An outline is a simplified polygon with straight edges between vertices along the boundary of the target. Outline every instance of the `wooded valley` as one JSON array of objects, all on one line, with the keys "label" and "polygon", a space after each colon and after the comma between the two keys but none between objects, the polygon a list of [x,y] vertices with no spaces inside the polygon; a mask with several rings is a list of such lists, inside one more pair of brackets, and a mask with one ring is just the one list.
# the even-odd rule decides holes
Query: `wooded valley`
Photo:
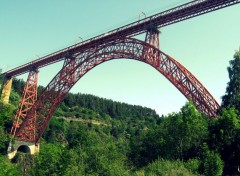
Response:
[{"label": "wooded valley", "polygon": [[[198,111],[191,102],[187,102],[179,111],[164,115],[159,116],[155,111],[149,108],[119,102],[90,95],[69,93],[57,110],[51,120],[41,140],[40,147],[40,153],[34,156],[19,152],[13,160],[9,161],[6,157],[6,149],[11,138],[9,135],[12,123],[12,119],[16,112],[19,100],[25,83],[23,80],[14,79],[9,104],[3,104],[0,100],[0,175],[34,175],[38,176],[51,175],[88,175],[115,176],[134,175],[138,176],[151,175],[182,175],[186,176],[195,175],[205,175],[209,176],[228,175],[240,175],[240,79],[240,50],[234,54],[234,59],[230,61],[230,65],[227,69],[229,74],[229,82],[226,89],[226,93],[222,98],[222,107],[217,118],[210,118]],[[39,86],[39,95],[44,88]]]}]

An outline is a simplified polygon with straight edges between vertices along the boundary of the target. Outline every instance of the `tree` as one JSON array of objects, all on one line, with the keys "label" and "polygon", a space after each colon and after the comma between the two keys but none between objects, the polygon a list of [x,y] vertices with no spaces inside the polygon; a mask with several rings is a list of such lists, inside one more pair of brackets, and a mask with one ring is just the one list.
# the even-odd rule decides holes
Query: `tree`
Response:
[{"label": "tree", "polygon": [[151,162],[158,158],[162,158],[170,160],[175,159],[187,160],[191,158],[197,157],[200,149],[203,142],[207,141],[208,133],[208,124],[206,118],[200,113],[196,109],[191,102],[185,105],[181,110],[181,112],[168,115],[160,125],[157,129],[147,131],[146,133],[141,136],[131,139],[130,144],[131,150],[128,155],[131,160],[136,166],[140,167],[146,165]]},{"label": "tree", "polygon": [[9,139],[8,135],[4,132],[4,130],[2,126],[0,126],[0,153],[4,154],[6,149],[6,145],[9,140]]},{"label": "tree", "polygon": [[209,145],[212,150],[217,150],[221,155],[222,160],[223,158],[224,164],[224,175],[237,175],[238,173],[238,168],[240,164],[240,118],[237,114],[237,112],[234,108],[230,108],[228,109],[223,109],[221,113],[219,118],[217,120],[213,120],[211,124],[210,125],[210,134]]},{"label": "tree", "polygon": [[4,104],[0,99],[0,153],[4,153],[6,148],[6,144],[7,144],[9,140],[9,136],[8,133],[11,127],[12,122],[12,118],[14,110],[14,108],[13,106],[9,104]]},{"label": "tree", "polygon": [[153,176],[157,175],[164,176],[174,175],[191,176],[195,176],[195,174],[189,169],[185,167],[184,163],[178,160],[176,161],[171,161],[160,159],[157,160],[151,163],[147,166],[140,170],[136,172],[135,173],[136,176],[145,175],[149,175]]},{"label": "tree", "polygon": [[22,175],[19,169],[6,158],[0,155],[0,176],[5,176],[20,175],[18,176]]},{"label": "tree", "polygon": [[[214,131],[212,139],[214,145],[218,147],[222,157],[225,163],[224,168],[224,174],[236,175],[237,170],[239,163],[239,154],[240,146],[238,145],[240,132],[240,117],[238,116],[240,112],[240,50],[234,54],[234,59],[229,62],[230,66],[227,68],[229,76],[229,81],[227,86],[225,95],[222,98],[222,107],[228,109],[223,109],[220,119],[213,127]],[[230,107],[236,108],[234,109]]]},{"label": "tree", "polygon": [[51,144],[47,144],[43,141],[41,141],[40,147],[41,145],[41,150],[39,154],[36,157],[35,162],[35,166],[32,171],[33,172],[32,175],[37,175],[41,176],[46,175],[61,175],[62,172],[64,168],[63,160],[64,160],[63,156],[64,152],[65,152],[63,147]]},{"label": "tree", "polygon": [[200,147],[203,142],[207,140],[208,134],[208,124],[206,119],[201,113],[197,111],[192,102],[187,102],[186,105],[181,108],[181,112],[177,114],[173,114],[168,117],[162,124],[163,125],[166,132],[165,137],[165,138],[167,142],[166,153],[170,154],[172,157],[183,160],[187,160],[188,159],[196,156]]},{"label": "tree", "polygon": [[207,155],[204,161],[204,173],[208,176],[221,176],[223,171],[223,163],[219,155],[220,154],[215,153],[211,151],[210,150],[207,154]]},{"label": "tree", "polygon": [[229,76],[229,81],[227,86],[225,95],[222,98],[222,107],[228,108],[229,107],[234,107],[238,110],[240,110],[240,50],[236,52],[234,56],[234,59],[229,62],[230,64],[231,65],[227,68]]}]

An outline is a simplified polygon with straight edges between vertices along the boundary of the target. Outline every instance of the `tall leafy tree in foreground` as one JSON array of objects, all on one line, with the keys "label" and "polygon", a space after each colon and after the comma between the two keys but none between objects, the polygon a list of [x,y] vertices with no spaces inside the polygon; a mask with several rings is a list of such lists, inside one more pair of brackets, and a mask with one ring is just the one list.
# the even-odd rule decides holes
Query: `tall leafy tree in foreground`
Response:
[{"label": "tall leafy tree in foreground", "polygon": [[238,171],[240,164],[240,118],[237,112],[234,108],[230,108],[228,109],[223,109],[221,113],[221,116],[216,120],[214,125],[211,125],[210,130],[210,141],[212,141],[214,145],[213,147],[211,143],[210,142],[210,147],[213,148],[217,149],[217,150],[221,156],[221,160],[222,158],[224,162],[224,175],[239,175],[239,171]]},{"label": "tall leafy tree in foreground", "polygon": [[234,58],[230,62],[230,66],[228,67],[229,81],[227,86],[225,95],[222,98],[222,105],[223,109],[219,118],[214,125],[211,125],[210,131],[212,144],[210,142],[210,146],[214,144],[218,151],[221,155],[221,157],[224,161],[224,175],[238,175],[239,173],[240,157],[239,152],[240,154],[240,147],[239,143],[240,135],[240,115],[239,117],[240,109],[240,50],[234,54]]},{"label": "tall leafy tree in foreground", "polygon": [[133,162],[135,166],[140,167],[145,166],[150,163],[160,158],[168,160],[179,160],[186,161],[193,158],[199,157],[199,153],[201,150],[202,144],[207,141],[208,133],[208,125],[207,120],[202,114],[197,111],[192,103],[188,102],[181,110],[179,113],[173,113],[169,115],[164,120],[156,129],[151,129],[139,136],[133,137],[130,142],[130,146],[131,150],[128,154],[129,159]]},{"label": "tall leafy tree in foreground", "polygon": [[234,59],[230,61],[230,66],[226,69],[228,70],[229,78],[230,79],[227,86],[225,95],[222,98],[222,107],[228,108],[230,107],[234,107],[238,110],[240,110],[240,50],[236,52],[234,56]]}]

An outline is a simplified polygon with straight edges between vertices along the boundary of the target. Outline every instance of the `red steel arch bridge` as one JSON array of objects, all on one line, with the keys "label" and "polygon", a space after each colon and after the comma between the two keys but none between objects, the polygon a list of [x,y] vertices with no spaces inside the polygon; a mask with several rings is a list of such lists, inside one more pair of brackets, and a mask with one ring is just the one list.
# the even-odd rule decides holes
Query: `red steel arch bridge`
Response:
[{"label": "red steel arch bridge", "polygon": [[[41,137],[51,117],[60,103],[63,101],[64,97],[79,79],[96,66],[106,61],[117,59],[127,58],[137,60],[149,64],[157,70],[169,80],[186,98],[194,103],[197,109],[211,117],[215,117],[220,106],[214,98],[195,76],[181,64],[170,56],[159,49],[159,28],[169,25],[217,10],[240,3],[240,0],[196,0],[177,7],[164,11],[129,24],[81,42],[45,56],[38,59],[15,68],[4,73],[5,82],[2,91],[2,97],[4,102],[8,102],[11,86],[12,78],[25,73],[29,73],[23,92],[15,118],[14,117],[11,133],[17,141],[32,143],[37,147]],[[37,91],[38,73],[40,68],[60,61],[64,61],[63,67],[49,83],[41,94],[37,97]],[[144,42],[133,37],[144,33],[146,33]],[[8,152],[11,152],[15,149],[11,148]]]}]

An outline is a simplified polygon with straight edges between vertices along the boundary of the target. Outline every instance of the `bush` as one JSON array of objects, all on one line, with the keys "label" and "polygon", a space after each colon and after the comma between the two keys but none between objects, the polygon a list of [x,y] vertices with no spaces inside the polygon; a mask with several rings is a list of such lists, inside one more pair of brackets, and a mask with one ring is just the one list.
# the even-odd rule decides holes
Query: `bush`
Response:
[{"label": "bush", "polygon": [[204,173],[208,176],[221,176],[223,171],[223,163],[219,155],[220,154],[215,153],[211,151],[212,152],[208,152],[206,157],[204,161]]},{"label": "bush", "polygon": [[195,174],[198,174],[200,165],[201,164],[199,160],[197,159],[192,159],[188,160],[185,164],[185,167],[190,171]]},{"label": "bush", "polygon": [[7,176],[18,175],[20,176],[21,174],[20,170],[13,164],[11,164],[11,163],[8,159],[3,157],[0,154],[0,176]]},{"label": "bush", "polygon": [[179,161],[171,161],[159,159],[145,167],[144,169],[136,172],[135,173],[136,176],[142,176],[146,175],[157,176],[171,176],[175,175],[188,176],[194,176],[195,174],[190,171],[185,167],[183,162]]}]

